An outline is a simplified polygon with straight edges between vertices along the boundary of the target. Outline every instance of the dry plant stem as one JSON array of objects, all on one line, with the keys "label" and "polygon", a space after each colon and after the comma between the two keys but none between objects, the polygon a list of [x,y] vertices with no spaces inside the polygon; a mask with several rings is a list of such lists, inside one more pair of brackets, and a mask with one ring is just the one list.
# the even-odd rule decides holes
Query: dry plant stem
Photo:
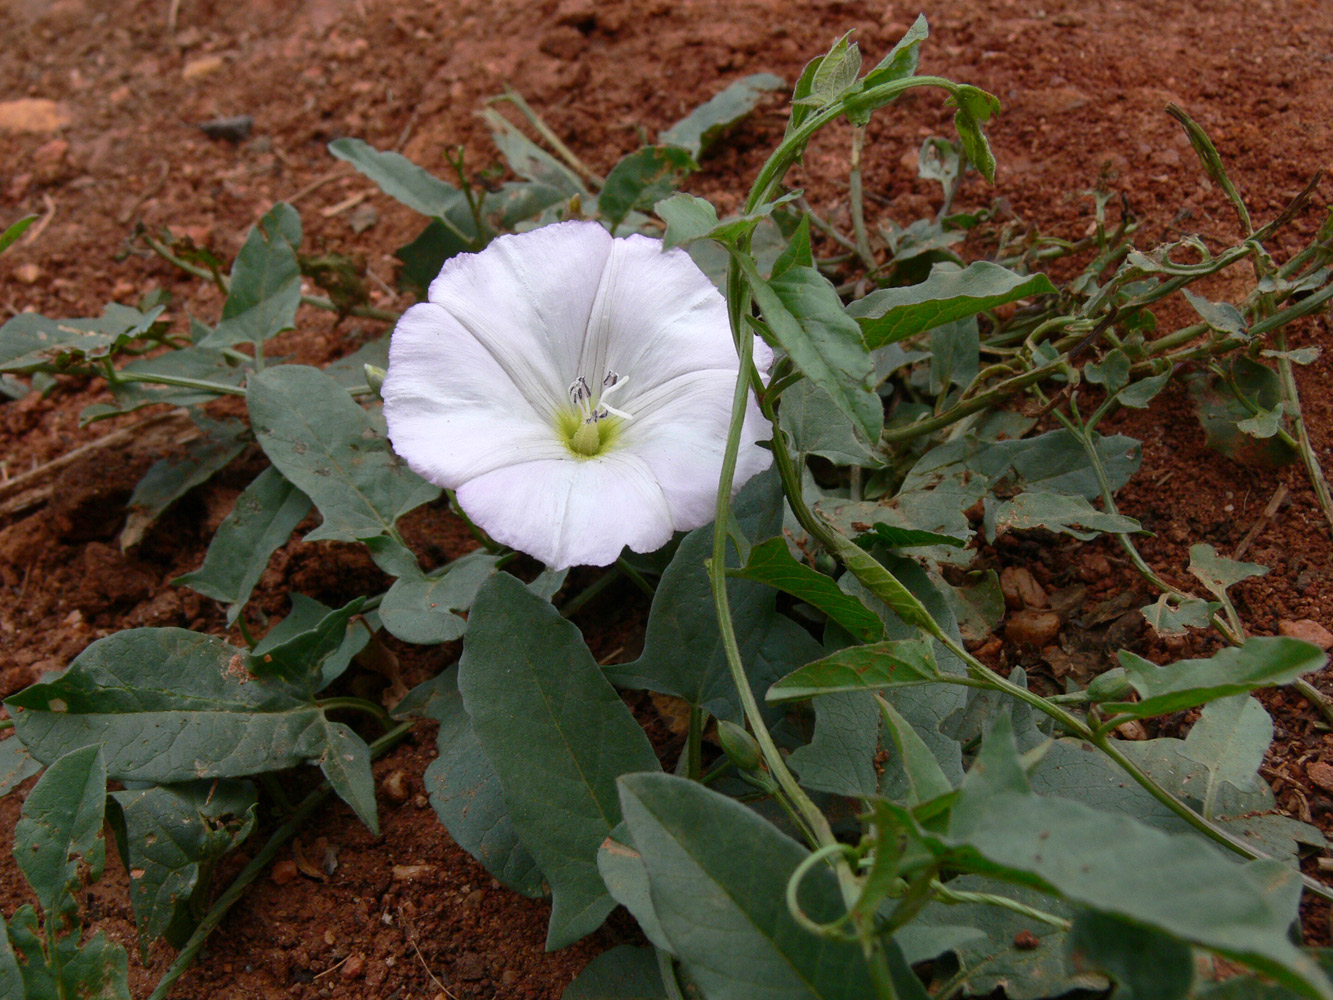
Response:
[{"label": "dry plant stem", "polygon": [[[241,897],[248,887],[274,859],[282,847],[325,800],[332,790],[327,781],[311,792],[297,805],[289,818],[270,837],[265,845],[214,903],[150,995],[148,1000],[164,1000],[177,979],[188,969],[211,933],[220,923],[228,911]],[[381,755],[408,735],[412,723],[402,723],[370,745],[371,759]]]}]

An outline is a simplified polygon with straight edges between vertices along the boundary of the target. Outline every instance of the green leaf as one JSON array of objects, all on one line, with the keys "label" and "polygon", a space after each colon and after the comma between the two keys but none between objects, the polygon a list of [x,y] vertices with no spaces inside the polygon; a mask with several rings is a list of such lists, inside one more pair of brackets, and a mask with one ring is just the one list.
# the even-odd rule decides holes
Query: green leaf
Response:
[{"label": "green leaf", "polygon": [[[1006,1000],[1037,1000],[1068,995],[1077,990],[1105,990],[1107,983],[1103,976],[1070,970],[1065,955],[1066,934],[1058,928],[1007,908],[976,902],[949,904],[930,902],[916,920],[897,933],[912,960],[925,961],[948,951],[956,953],[959,982],[965,996],[988,997],[1002,989]],[[1033,889],[975,875],[962,875],[947,882],[949,888],[960,893],[975,893],[1003,897],[1064,920],[1074,916],[1071,906]],[[952,970],[952,962],[943,966]]]},{"label": "green leaf", "polygon": [[1000,110],[1000,102],[996,97],[973,86],[960,85],[947,102],[957,106],[954,123],[967,158],[986,180],[993,183],[996,163],[983,127],[993,114]]},{"label": "green leaf", "polygon": [[[426,171],[398,153],[378,151],[363,141],[355,138],[342,138],[329,143],[329,152],[335,157],[348,163],[378,186],[385,194],[421,214],[435,218],[447,218],[456,224],[462,218],[471,219],[471,213],[462,191]],[[476,233],[468,233],[469,239]]]},{"label": "green leaf", "polygon": [[432,219],[413,241],[398,248],[393,254],[404,265],[399,269],[398,282],[400,287],[424,299],[427,295],[430,284],[438,275],[445,261],[459,254],[473,250],[473,244],[438,219]]},{"label": "green leaf", "polygon": [[148,529],[166,509],[191,490],[207,481],[244,450],[249,436],[248,429],[240,420],[213,421],[197,410],[190,415],[204,434],[187,445],[183,454],[163,459],[155,463],[139,481],[128,503],[129,510],[125,526],[119,535],[119,545],[125,550],[139,543]]},{"label": "green leaf", "polygon": [[856,83],[862,60],[858,44],[849,40],[849,32],[834,44],[827,54],[816,64],[805,95],[793,98],[793,103],[805,105],[817,110],[827,106],[840,97]]},{"label": "green leaf", "polygon": [[252,229],[233,265],[228,296],[223,308],[221,322],[198,346],[209,348],[223,348],[246,342],[261,344],[282,331],[293,328],[301,296],[301,276],[297,253],[302,237],[300,216],[293,207],[281,201]]},{"label": "green leaf", "polygon": [[91,745],[69,752],[54,760],[26,798],[19,821],[15,827],[13,853],[18,866],[33,889],[49,922],[75,910],[73,894],[85,881],[80,874],[80,865],[87,865],[87,883],[100,879],[106,852],[101,838],[107,773],[101,747]]},{"label": "green leaf", "polygon": [[1116,400],[1124,406],[1143,410],[1165,387],[1172,377],[1172,372],[1168,370],[1160,374],[1144,378],[1121,390]]},{"label": "green leaf", "polygon": [[720,220],[715,207],[707,200],[680,191],[654,205],[654,211],[667,224],[663,239],[664,247],[668,248],[710,238],[726,245],[734,244],[740,237],[751,232],[780,205],[791,199],[793,194],[768,203],[752,213]]},{"label": "green leaf", "polygon": [[1269,571],[1268,567],[1258,564],[1233,560],[1220,556],[1210,544],[1201,543],[1190,546],[1189,571],[1203,583],[1205,588],[1221,601],[1225,602],[1227,588],[1246,579],[1266,575]]},{"label": "green leaf", "polygon": [[124,867],[130,876],[130,897],[140,938],[141,953],[146,954],[150,941],[163,936],[176,949],[184,945],[210,900],[212,871],[216,861],[247,838],[256,823],[257,797],[255,787],[247,781],[202,781],[176,785],[162,785],[109,793],[118,812],[113,823]]},{"label": "green leaf", "polygon": [[561,1000],[667,1000],[668,995],[665,988],[654,948],[631,945],[618,945],[593,958],[561,995]]},{"label": "green leaf", "polygon": [[468,622],[457,613],[469,610],[479,589],[496,571],[499,557],[477,550],[449,563],[439,575],[416,578],[405,576],[397,580],[385,596],[379,609],[380,618],[387,630],[397,638],[416,644],[435,644],[457,640],[466,630]]},{"label": "green leaf", "polygon": [[808,380],[802,380],[783,391],[779,413],[780,425],[790,436],[795,450],[804,455],[817,455],[828,459],[835,464],[845,466],[876,467],[884,464],[858,433],[851,419],[846,416],[826,391]]},{"label": "green leaf", "polygon": [[881,717],[872,693],[868,691],[852,691],[819,696],[813,703],[815,718],[814,734],[810,742],[792,752],[788,762],[806,788],[854,798],[866,798],[880,793],[880,781],[875,763],[883,747],[881,737]]},{"label": "green leaf", "polygon": [[883,424],[883,403],[875,391],[874,366],[857,325],[846,316],[833,285],[814,268],[792,267],[770,282],[763,281],[751,260],[742,255],[735,258],[744,272],[752,292],[774,337],[796,366],[829,396],[838,408],[851,420],[867,444],[877,443]]},{"label": "green leaf", "polygon": [[159,305],[145,313],[111,302],[101,317],[53,320],[35,313],[20,313],[0,327],[0,371],[24,374],[47,369],[61,370],[112,354],[129,341],[147,332],[165,309]]},{"label": "green leaf", "polygon": [[0,797],[4,796],[30,777],[40,772],[44,766],[32,757],[23,743],[16,735],[11,735],[4,739],[0,739]]},{"label": "green leaf", "polygon": [[[436,738],[438,757],[427,767],[423,779],[434,811],[448,831],[451,838],[508,888],[532,899],[545,895],[542,873],[534,858],[519,839],[503,797],[500,780],[481,747],[480,741],[466,712],[457,685],[458,668],[454,665],[409,694],[426,700],[416,714],[436,720],[440,725]],[[400,717],[404,707],[400,705],[394,716]]]},{"label": "green leaf", "polygon": [[863,79],[863,89],[867,90],[880,85],[908,78],[915,74],[918,62],[921,42],[930,35],[927,21],[924,15],[919,15],[913,24],[891,50]]},{"label": "green leaf", "polygon": [[879,704],[885,726],[894,743],[911,791],[906,804],[915,805],[948,794],[954,790],[954,785],[945,774],[934,754],[908,721],[887,701],[880,699]]},{"label": "green leaf", "polygon": [[1225,365],[1225,379],[1207,371],[1186,377],[1198,419],[1205,430],[1205,446],[1241,463],[1277,466],[1291,463],[1298,457],[1297,452],[1279,437],[1258,439],[1240,429],[1239,424],[1252,419],[1256,411],[1271,413],[1282,403],[1282,389],[1277,373],[1267,366],[1240,355],[1231,358]]},{"label": "green leaf", "polygon": [[974,380],[980,370],[980,346],[979,329],[975,317],[968,317],[933,328],[926,337],[931,356],[929,370],[929,392],[938,398],[954,387],[966,387]]},{"label": "green leaf", "polygon": [[39,215],[33,214],[20,219],[9,226],[0,235],[0,253],[2,253],[22,236],[32,223],[38,219]]},{"label": "green leaf", "polygon": [[28,995],[25,988],[23,974],[10,942],[10,935],[2,914],[0,914],[0,995],[15,1000],[24,1000]]},{"label": "green leaf", "polygon": [[553,949],[572,943],[597,928],[614,906],[596,869],[596,850],[622,818],[615,794],[615,778],[628,772],[659,769],[657,759],[643,731],[600,671],[576,627],[514,577],[501,573],[491,578],[476,596],[459,670],[458,686],[483,750],[497,773],[514,827],[551,885],[553,907],[546,946]]},{"label": "green leaf", "polygon": [[1135,702],[1107,702],[1103,707],[1107,713],[1128,713],[1144,718],[1180,711],[1223,697],[1291,682],[1302,674],[1323,668],[1328,655],[1314,645],[1289,637],[1257,637],[1246,640],[1242,646],[1225,648],[1212,657],[1178,661],[1162,668],[1128,651],[1120,651],[1118,657],[1141,701]]},{"label": "green leaf", "polygon": [[[352,620],[367,600],[363,597],[355,598],[341,609],[333,610],[314,600],[298,594],[291,594],[292,612],[260,640],[250,652],[247,662],[248,670],[257,677],[278,677],[292,689],[313,700],[315,693],[344,671],[352,656],[367,644],[369,633],[364,627],[353,624]],[[331,657],[338,661],[336,665],[329,663]]]},{"label": "green leaf", "polygon": [[[744,715],[728,667],[717,622],[711,586],[705,566],[712,553],[712,526],[696,529],[682,541],[655,590],[646,630],[643,655],[633,662],[605,667],[606,676],[617,686],[652,690],[678,697],[718,718],[740,721]],[[758,697],[778,676],[819,655],[820,648],[807,631],[776,612],[776,592],[769,587],[749,580],[728,580],[727,587],[737,641],[752,689]],[[773,472],[754,477],[739,493],[732,507],[743,530],[752,537],[769,537],[780,530],[783,504],[779,479]]]},{"label": "green leaf", "polygon": [[1315,964],[1290,943],[1286,935],[1300,898],[1273,886],[1278,872],[1290,873],[1272,861],[1240,867],[1191,834],[1172,836],[1144,826],[1125,816],[1104,813],[1069,800],[1035,797],[1025,787],[1008,723],[996,725],[983,744],[977,767],[966,778],[950,815],[946,843],[970,852],[965,865],[1008,880],[1053,892],[1070,901],[1209,949],[1275,978],[1305,996],[1327,1000],[1333,989]]},{"label": "green leaf", "polygon": [[1155,603],[1140,610],[1149,626],[1160,635],[1185,635],[1189,628],[1203,628],[1209,626],[1213,612],[1222,606],[1218,603],[1195,598],[1184,598],[1173,602],[1170,595],[1163,593]]},{"label": "green leaf", "polygon": [[1042,491],[1021,493],[1011,500],[996,504],[990,497],[985,502],[985,524],[987,540],[993,542],[999,536],[1015,530],[1028,530],[1040,527],[1084,540],[1092,539],[1101,532],[1130,533],[1142,530],[1141,524],[1132,518],[1099,510],[1081,496]]},{"label": "green leaf", "polygon": [[1078,970],[1097,970],[1108,974],[1120,986],[1114,995],[1121,1000],[1179,1000],[1188,995],[1194,979],[1194,963],[1192,950],[1188,945],[1167,935],[1112,916],[1085,910],[1078,913],[1066,944],[1072,966]]},{"label": "green leaf", "polygon": [[[630,836],[648,871],[653,902],[665,933],[701,992],[711,1000],[812,1000],[863,1000],[874,992],[859,948],[849,942],[817,938],[796,923],[784,904],[787,881],[808,852],[739,803],[688,780],[661,774],[636,774],[620,779],[620,798]],[[831,921],[845,912],[834,876],[826,866],[816,866],[802,882],[798,900],[813,921]]]},{"label": "green leaf", "polygon": [[335,793],[347,803],[373,836],[379,835],[374,779],[371,767],[371,754],[368,746],[350,727],[321,718],[316,737],[322,744],[316,761]]},{"label": "green leaf", "polygon": [[238,497],[232,510],[217,528],[201,567],[172,581],[175,585],[188,586],[206,596],[227,604],[227,622],[229,627],[239,616],[274,552],[288,541],[293,531],[311,509],[310,499],[273,467],[269,465]]},{"label": "green leaf", "polygon": [[[108,1000],[129,1000],[126,951],[118,945],[110,944],[101,931],[80,945],[81,927],[75,894],[102,877],[106,851],[102,837],[107,774],[101,748],[90,744],[58,758],[29,793],[14,831],[13,855],[35,892],[43,911],[44,933],[39,936],[36,915],[30,906],[19,908],[10,922],[7,936],[26,959],[20,970],[27,996],[34,1000],[59,997],[104,997]],[[7,978],[0,958],[0,981]]]},{"label": "green leaf", "polygon": [[1033,295],[1053,294],[1057,291],[1045,274],[1023,275],[988,261],[977,261],[962,270],[949,263],[935,264],[925,281],[918,284],[875,291],[847,306],[846,313],[860,323],[868,348],[873,349],[905,339],[917,333]]},{"label": "green leaf", "polygon": [[652,903],[649,876],[641,855],[633,848],[614,839],[616,835],[628,837],[627,828],[622,824],[612,836],[607,838],[599,848],[597,855],[598,870],[612,898],[620,905],[625,907],[635,919],[646,937],[657,948],[672,954],[673,949],[663,930]]},{"label": "green leaf", "polygon": [[282,365],[264,370],[251,379],[246,395],[252,426],[262,448],[280,472],[314,501],[324,518],[320,527],[306,535],[306,540],[354,540],[392,534],[397,517],[437,497],[441,490],[418,477],[390,449],[382,428],[382,420],[363,409],[330,377],[317,369],[298,365]]},{"label": "green leaf", "polygon": [[1098,362],[1085,364],[1083,368],[1083,376],[1088,382],[1102,386],[1109,395],[1113,395],[1128,384],[1132,362],[1122,349],[1115,348]]},{"label": "green leaf", "polygon": [[591,202],[591,197],[576,173],[530,140],[505,117],[493,109],[487,108],[480,115],[490,129],[492,140],[515,173],[528,180],[560,190],[566,198],[577,195],[586,203]]},{"label": "green leaf", "polygon": [[659,143],[681,147],[697,162],[711,145],[752,112],[766,93],[786,87],[781,78],[769,73],[759,73],[739,78],[705,103],[697,107],[684,118],[659,134]]},{"label": "green leaf", "polygon": [[1251,338],[1243,316],[1235,306],[1226,302],[1214,303],[1186,288],[1181,290],[1191,306],[1211,329],[1219,333],[1245,341]]},{"label": "green leaf", "polygon": [[795,560],[791,555],[785,540],[779,537],[771,539],[751,549],[747,563],[742,569],[728,571],[729,576],[765,583],[812,605],[862,640],[872,642],[883,637],[885,629],[877,615],[854,597],[843,592],[831,578]]},{"label": "green leaf", "polygon": [[610,171],[598,199],[598,211],[613,233],[631,211],[650,211],[654,203],[666,198],[678,187],[681,180],[689,171],[697,168],[690,152],[670,146],[644,146],[622,158]]},{"label": "green leaf", "polygon": [[918,639],[885,641],[848,647],[802,667],[784,677],[768,689],[767,701],[777,703],[837,692],[867,690],[923,683],[939,679],[939,673],[930,640]]},{"label": "green leaf", "polygon": [[71,748],[98,743],[106,752],[108,773],[119,780],[169,783],[216,777],[240,777],[323,759],[329,745],[322,712],[278,680],[254,678],[246,669],[248,652],[213,637],[176,628],[140,628],[115,633],[89,645],[58,678],[26,688],[7,700],[17,733],[36,759],[49,763]]},{"label": "green leaf", "polygon": [[774,261],[770,277],[776,277],[793,267],[814,267],[814,262],[810,237],[810,218],[808,214],[803,214],[796,228],[782,251]]},{"label": "green leaf", "polygon": [[1206,768],[1207,778],[1202,810],[1206,818],[1214,818],[1219,785],[1226,783],[1245,791],[1255,789],[1259,784],[1257,773],[1273,737],[1273,722],[1258,701],[1247,695],[1237,695],[1208,702],[1198,721],[1192,727],[1182,749],[1185,756]]}]

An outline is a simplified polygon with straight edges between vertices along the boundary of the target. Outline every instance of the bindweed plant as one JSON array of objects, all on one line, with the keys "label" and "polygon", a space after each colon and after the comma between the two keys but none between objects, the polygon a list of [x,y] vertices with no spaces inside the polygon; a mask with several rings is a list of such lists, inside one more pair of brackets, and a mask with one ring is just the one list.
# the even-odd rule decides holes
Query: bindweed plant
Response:
[{"label": "bindweed plant", "polygon": [[[1141,526],[1114,499],[1139,466],[1139,442],[1097,430],[1119,407],[1146,408],[1174,380],[1186,381],[1211,442],[1231,456],[1303,461],[1326,514],[1333,505],[1304,428],[1292,368],[1315,355],[1287,341],[1289,327],[1333,298],[1333,214],[1308,246],[1279,264],[1271,238],[1306,208],[1313,184],[1280,217],[1256,228],[1206,134],[1175,108],[1207,172],[1235,207],[1245,238],[1222,249],[1196,238],[1140,250],[1129,217],[1112,227],[1099,189],[1093,233],[1078,244],[1047,239],[953,204],[966,171],[994,179],[985,127],[999,103],[981,89],[915,73],[924,18],[868,72],[849,37],[809,64],[794,87],[786,130],[735,216],[677,188],[706,150],[782,82],[765,74],[738,81],[600,177],[577,159],[515,93],[504,95],[553,153],[492,107],[485,118],[516,180],[485,188],[453,157],[458,186],[352,138],[330,151],[430,221],[400,254],[404,282],[426,294],[399,319],[371,307],[344,262],[303,258],[299,214],[281,203],[260,220],[232,265],[170,234],[138,233],[140,246],[217,285],[227,297],[215,326],[193,319],[187,341],[163,322],[161,300],[69,321],[22,313],[0,329],[0,370],[41,387],[55,377],[104,377],[114,401],[84,411],[90,421],[160,403],[189,408],[201,433],[181,457],[153,466],[134,493],[124,544],[136,544],[164,509],[257,443],[271,463],[241,494],[197,570],[176,581],[224,604],[238,640],[172,628],[135,628],[95,641],[63,671],[7,699],[14,733],[0,744],[6,790],[45,767],[24,814],[63,820],[72,852],[92,855],[107,800],[143,944],[161,936],[181,952],[153,995],[163,997],[240,894],[329,793],[339,795],[373,832],[378,826],[371,762],[421,719],[438,723],[438,757],[425,774],[432,804],[454,840],[514,892],[550,899],[549,949],[594,932],[618,904],[635,916],[646,943],[605,952],[565,997],[949,998],[1003,993],[1017,1000],[1088,990],[1174,998],[1255,994],[1333,998],[1321,956],[1292,943],[1302,893],[1333,899],[1298,863],[1325,840],[1317,828],[1282,815],[1258,772],[1274,726],[1253,691],[1300,680],[1327,662],[1319,648],[1289,637],[1248,637],[1227,589],[1264,569],[1195,545],[1189,568],[1207,597],[1167,584],[1134,547]],[[1214,627],[1225,644],[1214,656],[1159,665],[1122,648],[1117,666],[1051,691],[977,656],[1010,599],[1050,616],[981,562],[982,541],[1110,535],[1160,597],[1142,613],[1161,635]],[[872,227],[860,194],[865,125],[877,110],[918,87],[945,91],[957,136],[924,143],[920,175],[941,182],[943,209],[933,218]],[[270,557],[314,508],[322,520],[304,539],[361,543],[394,584],[334,608],[295,594],[289,615],[253,642],[245,608]],[[44,946],[31,910],[19,911],[0,943],[0,980],[37,998],[79,942],[70,878],[26,867],[27,827],[14,847],[46,910]],[[265,344],[296,324],[301,305],[398,322],[392,335],[323,370],[266,358]],[[433,646],[462,640],[462,655],[390,708],[328,690],[392,640]],[[785,180],[817,134],[840,120],[852,126],[850,234],[819,218]],[[599,665],[569,616],[622,582],[652,594],[640,657]],[[467,555],[426,569],[397,526],[410,510],[446,501],[478,541]],[[651,691],[682,707],[683,739],[655,748],[619,690]],[[281,816],[266,845],[215,900],[210,872],[253,829],[261,798]],[[1256,278],[1242,302],[1211,302],[1189,286],[1242,263]],[[1185,738],[1118,739],[1123,725],[1197,710]],[[316,764],[325,783],[293,805],[274,774]],[[123,981],[124,956],[94,937],[77,959]],[[1222,985],[1196,980],[1197,955],[1216,954],[1246,971]],[[1156,310],[1178,292],[1199,320],[1163,332]],[[243,397],[249,421],[211,417],[201,407],[223,396]],[[992,258],[966,262],[957,245],[989,227]],[[605,567],[581,592],[564,592],[571,566]],[[1065,257],[1079,267],[1059,283],[1042,268]],[[321,278],[328,297],[303,295],[301,277]]]}]

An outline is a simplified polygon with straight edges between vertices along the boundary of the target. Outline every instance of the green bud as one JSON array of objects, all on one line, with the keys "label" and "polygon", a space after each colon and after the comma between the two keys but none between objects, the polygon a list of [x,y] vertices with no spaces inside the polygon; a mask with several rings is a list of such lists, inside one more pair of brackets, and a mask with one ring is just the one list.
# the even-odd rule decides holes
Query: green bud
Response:
[{"label": "green bud", "polygon": [[368,385],[377,397],[382,398],[382,386],[387,373],[385,369],[366,363],[363,367],[364,374]]},{"label": "green bud", "polygon": [[718,741],[729,759],[743,772],[758,772],[763,770],[762,754],[759,746],[752,735],[742,727],[725,720],[719,720],[717,728]]},{"label": "green bud", "polygon": [[1091,701],[1100,703],[1106,701],[1122,700],[1131,693],[1131,687],[1128,681],[1126,671],[1120,667],[1115,667],[1094,678],[1087,688],[1087,695]]}]

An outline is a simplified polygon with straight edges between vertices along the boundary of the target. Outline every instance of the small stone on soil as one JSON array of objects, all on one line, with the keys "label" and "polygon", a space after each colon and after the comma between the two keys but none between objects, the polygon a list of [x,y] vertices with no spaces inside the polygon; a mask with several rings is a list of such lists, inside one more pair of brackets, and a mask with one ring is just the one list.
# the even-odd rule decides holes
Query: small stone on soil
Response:
[{"label": "small stone on soil", "polygon": [[1333,633],[1319,623],[1311,619],[1281,620],[1278,626],[1279,635],[1300,639],[1313,644],[1325,650],[1333,649]]}]

